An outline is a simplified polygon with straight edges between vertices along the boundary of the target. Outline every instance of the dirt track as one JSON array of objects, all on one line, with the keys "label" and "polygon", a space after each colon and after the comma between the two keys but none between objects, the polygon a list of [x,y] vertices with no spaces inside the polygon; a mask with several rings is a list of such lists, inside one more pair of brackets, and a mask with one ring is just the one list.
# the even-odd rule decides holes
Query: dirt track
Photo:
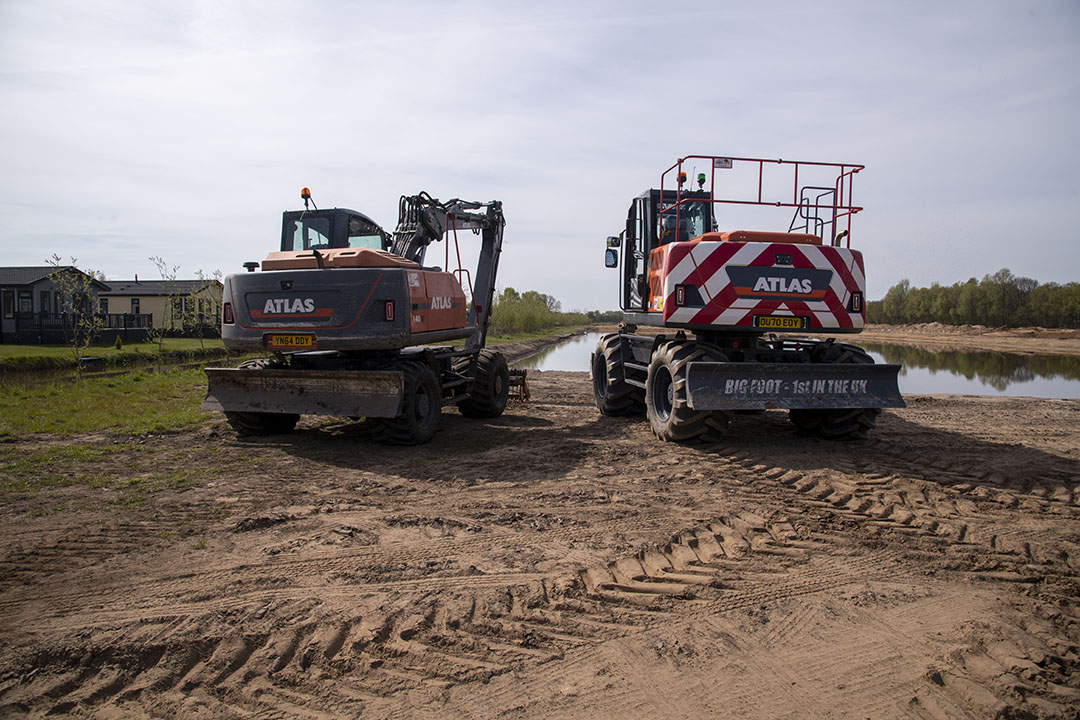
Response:
[{"label": "dirt track", "polygon": [[[871,440],[847,445],[797,437],[782,412],[738,416],[726,446],[702,449],[659,444],[642,421],[603,418],[595,410],[586,373],[530,373],[534,400],[493,421],[470,421],[449,410],[432,445],[410,449],[374,446],[356,424],[305,419],[297,433],[266,439],[238,439],[226,426],[146,439],[146,463],[199,470],[203,479],[132,509],[88,508],[33,518],[16,501],[0,511],[5,538],[0,588],[0,715],[123,717],[752,717],[1076,717],[1080,708],[1080,401],[912,396],[907,409],[886,412]],[[112,473],[141,471],[117,460]],[[27,438],[27,449],[57,439]],[[112,442],[106,438],[73,438],[64,442]]]}]

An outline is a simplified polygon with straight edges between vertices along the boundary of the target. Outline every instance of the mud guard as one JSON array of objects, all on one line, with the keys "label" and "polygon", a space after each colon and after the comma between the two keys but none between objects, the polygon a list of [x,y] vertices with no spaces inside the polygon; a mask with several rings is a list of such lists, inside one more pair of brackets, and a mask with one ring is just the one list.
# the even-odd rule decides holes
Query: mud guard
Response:
[{"label": "mud guard", "polygon": [[773,409],[818,409],[906,407],[899,390],[897,377],[901,366],[896,364],[760,363],[689,362],[687,372],[688,403],[695,410]]},{"label": "mud guard", "polygon": [[400,412],[403,394],[403,373],[399,371],[334,371],[266,369],[207,368],[208,392],[201,409],[240,412],[292,413],[355,417],[396,417]]}]

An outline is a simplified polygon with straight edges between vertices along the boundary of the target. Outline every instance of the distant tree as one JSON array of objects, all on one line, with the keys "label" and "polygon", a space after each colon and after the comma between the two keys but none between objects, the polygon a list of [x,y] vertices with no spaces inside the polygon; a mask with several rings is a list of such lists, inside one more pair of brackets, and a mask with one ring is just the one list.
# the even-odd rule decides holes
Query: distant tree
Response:
[{"label": "distant tree", "polygon": [[[149,339],[153,342],[158,344],[159,351],[164,351],[164,340],[169,331],[178,320],[182,325],[183,319],[182,298],[178,297],[176,281],[179,266],[169,267],[165,261],[159,256],[153,256],[148,259],[156,266],[164,283],[166,294],[163,304],[161,323],[157,327],[153,322],[147,332]],[[180,299],[180,308],[176,307]]]},{"label": "distant tree", "polygon": [[978,284],[975,278],[971,278],[965,284],[957,286],[957,297],[953,311],[949,314],[951,324],[972,324],[977,322],[979,297]]},{"label": "distant tree", "polygon": [[67,343],[71,349],[75,361],[77,378],[81,380],[82,361],[87,349],[100,333],[104,324],[104,318],[98,314],[94,305],[94,285],[96,272],[92,271],[82,272],[78,270],[76,258],[72,257],[69,265],[63,264],[60,257],[55,254],[46,262],[55,269],[49,277],[58,298],[58,304],[61,316],[60,322]]},{"label": "distant tree", "polygon": [[881,302],[882,317],[884,322],[896,324],[906,322],[904,309],[910,289],[910,281],[905,278],[889,289]]},{"label": "distant tree", "polygon": [[201,349],[205,349],[204,339],[211,323],[215,325],[220,325],[222,271],[216,270],[210,275],[199,269],[196,274],[199,284],[199,288],[187,298],[184,299],[184,327],[194,333],[199,340]]}]

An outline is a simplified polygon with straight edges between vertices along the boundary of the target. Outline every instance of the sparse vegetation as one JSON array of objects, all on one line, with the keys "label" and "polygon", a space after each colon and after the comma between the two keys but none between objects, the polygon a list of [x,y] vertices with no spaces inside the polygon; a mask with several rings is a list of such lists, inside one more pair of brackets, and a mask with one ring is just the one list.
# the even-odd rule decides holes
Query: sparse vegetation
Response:
[{"label": "sparse vegetation", "polygon": [[588,323],[591,319],[583,312],[562,312],[560,302],[552,296],[529,290],[521,294],[509,286],[496,296],[491,317],[491,331],[493,335],[534,332],[540,330]]},{"label": "sparse vegetation", "polygon": [[132,442],[107,443],[97,439],[84,442],[76,441],[69,444],[26,448],[0,445],[0,496],[29,501],[27,510],[33,517],[87,508],[112,508],[117,510],[142,506],[160,491],[190,486],[211,476],[212,471],[206,468],[183,467],[167,471],[158,471],[160,458],[143,445]]},{"label": "sparse vegetation", "polygon": [[51,489],[80,486],[95,488],[108,487],[115,481],[107,474],[102,472],[96,466],[118,453],[127,453],[135,447],[130,444],[102,445],[68,445],[16,450],[0,447],[0,465],[3,469],[0,486],[3,491],[30,497]]}]

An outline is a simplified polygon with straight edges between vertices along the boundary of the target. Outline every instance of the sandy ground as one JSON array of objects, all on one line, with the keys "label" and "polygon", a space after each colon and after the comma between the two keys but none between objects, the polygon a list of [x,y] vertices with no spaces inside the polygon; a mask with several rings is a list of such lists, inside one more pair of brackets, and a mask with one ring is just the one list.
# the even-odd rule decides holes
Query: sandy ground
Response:
[{"label": "sandy ground", "polygon": [[[355,717],[508,718],[893,718],[1078,717],[1080,701],[1080,401],[911,395],[908,408],[885,412],[870,441],[840,444],[798,437],[782,412],[739,415],[723,447],[688,447],[658,443],[643,420],[604,418],[595,410],[587,373],[530,373],[533,398],[495,420],[474,422],[449,409],[433,444],[416,449],[375,446],[356,423],[306,417],[293,435],[240,439],[224,425],[143,439],[138,457],[111,460],[94,471],[135,475],[155,466],[198,470],[198,482],[158,493],[145,505],[119,509],[91,501],[100,491],[68,489],[68,511],[33,518],[21,500],[0,508],[0,716],[343,718]],[[18,439],[27,450],[51,443],[112,443],[108,437]]]},{"label": "sandy ground", "polygon": [[1024,328],[995,328],[977,325],[948,326],[937,323],[895,326],[883,325],[870,325],[860,334],[846,337],[852,343],[866,342],[917,345],[932,349],[986,350],[1010,353],[1080,356],[1080,331],[1076,330],[1030,327]]}]

